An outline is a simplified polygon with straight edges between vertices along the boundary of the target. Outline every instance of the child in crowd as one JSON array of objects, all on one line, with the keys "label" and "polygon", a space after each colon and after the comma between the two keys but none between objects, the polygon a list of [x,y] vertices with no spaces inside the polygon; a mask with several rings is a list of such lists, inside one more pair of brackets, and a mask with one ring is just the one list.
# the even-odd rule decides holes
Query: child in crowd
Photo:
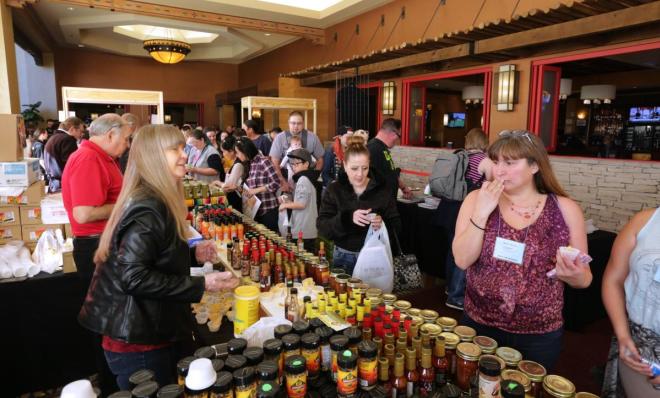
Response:
[{"label": "child in crowd", "polygon": [[295,184],[292,202],[285,202],[280,204],[279,209],[281,211],[292,210],[290,223],[292,237],[296,240],[301,232],[305,250],[312,253],[316,253],[316,239],[318,235],[316,224],[316,220],[318,216],[317,197],[317,190],[315,184],[319,177],[320,172],[311,168],[313,156],[305,149],[299,148],[288,152],[289,166],[293,171],[291,175]]},{"label": "child in crowd", "polygon": [[[300,136],[292,136],[290,140],[290,146],[281,162],[280,167],[281,169],[287,168],[287,176],[289,185],[292,187],[294,186],[293,176],[294,172],[289,159],[289,155],[292,151],[297,150],[302,148],[302,140]],[[316,159],[310,153],[310,166],[316,162]]]}]

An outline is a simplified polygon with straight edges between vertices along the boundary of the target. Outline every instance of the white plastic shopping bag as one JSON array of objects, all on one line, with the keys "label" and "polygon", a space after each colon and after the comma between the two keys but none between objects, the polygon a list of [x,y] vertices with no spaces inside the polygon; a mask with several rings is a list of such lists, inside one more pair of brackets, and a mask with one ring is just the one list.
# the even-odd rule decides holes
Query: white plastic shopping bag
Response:
[{"label": "white plastic shopping bag", "polygon": [[282,237],[286,238],[288,229],[290,223],[287,210],[283,210],[278,212],[278,229],[281,237]]},{"label": "white plastic shopping bag", "polygon": [[393,268],[393,261],[389,238],[384,221],[380,229],[375,232],[370,225],[367,235],[365,239],[365,243],[359,254],[353,273],[353,277],[360,279],[371,287],[380,288],[383,292],[388,293],[392,292],[394,275]]}]

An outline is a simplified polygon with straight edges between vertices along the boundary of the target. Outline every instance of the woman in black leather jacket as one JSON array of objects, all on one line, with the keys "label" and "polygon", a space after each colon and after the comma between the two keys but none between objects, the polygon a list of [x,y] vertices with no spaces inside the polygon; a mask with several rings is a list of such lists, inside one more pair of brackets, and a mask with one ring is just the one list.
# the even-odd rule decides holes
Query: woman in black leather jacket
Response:
[{"label": "woman in black leather jacket", "polygon": [[401,222],[394,198],[384,182],[369,172],[370,157],[369,152],[362,139],[350,139],[344,154],[344,172],[340,173],[337,180],[329,184],[322,198],[317,225],[318,230],[320,235],[334,241],[333,266],[343,268],[348,274],[352,274],[359,252],[362,248],[370,225],[376,230],[380,228],[384,220],[390,236],[393,232],[400,233],[401,227]]},{"label": "woman in black leather jacket", "polygon": [[239,282],[229,273],[214,273],[201,277],[190,277],[190,266],[193,261],[202,262],[212,260],[216,256],[214,242],[202,242],[193,250],[189,249],[186,238],[186,210],[183,199],[182,179],[185,174],[186,156],[184,150],[184,138],[176,128],[165,125],[148,125],[138,131],[133,141],[121,194],[103,233],[94,259],[97,266],[84,303],[79,315],[79,321],[85,327],[103,336],[103,347],[110,370],[117,376],[117,383],[122,390],[129,389],[128,377],[137,370],[147,368],[155,372],[157,382],[164,386],[172,381],[176,358],[173,344],[189,334],[190,302],[199,302],[205,290],[215,291],[236,286]]}]

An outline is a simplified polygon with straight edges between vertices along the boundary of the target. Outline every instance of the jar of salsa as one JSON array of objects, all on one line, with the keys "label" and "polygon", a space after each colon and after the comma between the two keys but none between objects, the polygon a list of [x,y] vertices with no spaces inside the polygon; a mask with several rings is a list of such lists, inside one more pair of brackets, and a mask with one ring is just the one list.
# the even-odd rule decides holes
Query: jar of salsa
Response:
[{"label": "jar of salsa", "polygon": [[501,373],[502,380],[513,380],[517,382],[523,386],[526,396],[529,396],[531,393],[531,383],[529,378],[521,372],[517,370],[509,369],[504,369]]},{"label": "jar of salsa", "polygon": [[331,268],[329,271],[329,286],[332,290],[336,292],[337,291],[337,287],[336,278],[337,276],[344,273],[344,269],[342,268]]},{"label": "jar of salsa", "polygon": [[454,380],[456,373],[456,361],[457,363],[456,354],[456,349],[460,339],[456,334],[449,332],[443,332],[439,335],[445,338],[445,356],[448,362],[449,366],[449,374],[447,375],[450,380]]},{"label": "jar of salsa", "polygon": [[535,362],[527,360],[523,360],[518,363],[518,368],[522,373],[528,377],[531,383],[531,390],[530,395],[536,398],[540,398],[543,387],[543,380],[547,373],[545,368],[541,365]]},{"label": "jar of salsa", "polygon": [[450,317],[441,317],[436,320],[436,324],[437,324],[442,327],[443,332],[453,332],[453,331],[457,324],[456,320]]},{"label": "jar of salsa", "polygon": [[478,370],[478,363],[481,352],[480,348],[475,344],[467,342],[462,342],[457,345],[456,352],[457,356],[456,363],[456,385],[463,390],[467,390],[470,386],[470,378],[476,375]]},{"label": "jar of salsa", "polygon": [[330,282],[330,275],[329,268],[328,264],[324,263],[317,263],[314,267],[314,279],[317,285],[324,286],[328,286]]},{"label": "jar of salsa", "polygon": [[453,333],[454,333],[459,336],[461,342],[472,342],[475,336],[476,336],[476,332],[473,328],[466,326],[461,325],[455,327]]},{"label": "jar of salsa", "polygon": [[496,349],[496,355],[503,359],[506,364],[507,368],[512,369],[517,369],[517,365],[522,359],[522,354],[518,351],[510,347],[500,347]]},{"label": "jar of salsa", "polygon": [[494,354],[498,346],[497,342],[493,339],[489,337],[485,336],[475,336],[472,342],[478,346],[481,350],[482,354]]},{"label": "jar of salsa", "polygon": [[338,295],[347,293],[347,289],[348,281],[352,277],[348,274],[340,274],[336,276],[336,288],[335,290],[337,294]]},{"label": "jar of salsa", "polygon": [[347,291],[348,297],[352,297],[353,291],[356,288],[362,283],[362,280],[358,278],[349,278],[347,282]]},{"label": "jar of salsa", "polygon": [[542,398],[573,398],[575,395],[575,388],[574,384],[567,379],[563,377],[555,375],[549,375],[544,378],[543,383],[543,387]]}]

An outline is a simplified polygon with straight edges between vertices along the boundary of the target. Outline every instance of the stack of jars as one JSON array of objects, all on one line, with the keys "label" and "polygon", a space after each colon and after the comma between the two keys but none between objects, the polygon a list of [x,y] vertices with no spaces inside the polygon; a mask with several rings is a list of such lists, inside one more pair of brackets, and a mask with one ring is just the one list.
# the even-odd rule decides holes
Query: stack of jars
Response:
[{"label": "stack of jars", "polygon": [[199,181],[184,181],[184,195],[186,206],[189,208],[200,205],[218,204],[222,204],[226,203],[226,197],[223,191],[220,189],[207,183]]}]

